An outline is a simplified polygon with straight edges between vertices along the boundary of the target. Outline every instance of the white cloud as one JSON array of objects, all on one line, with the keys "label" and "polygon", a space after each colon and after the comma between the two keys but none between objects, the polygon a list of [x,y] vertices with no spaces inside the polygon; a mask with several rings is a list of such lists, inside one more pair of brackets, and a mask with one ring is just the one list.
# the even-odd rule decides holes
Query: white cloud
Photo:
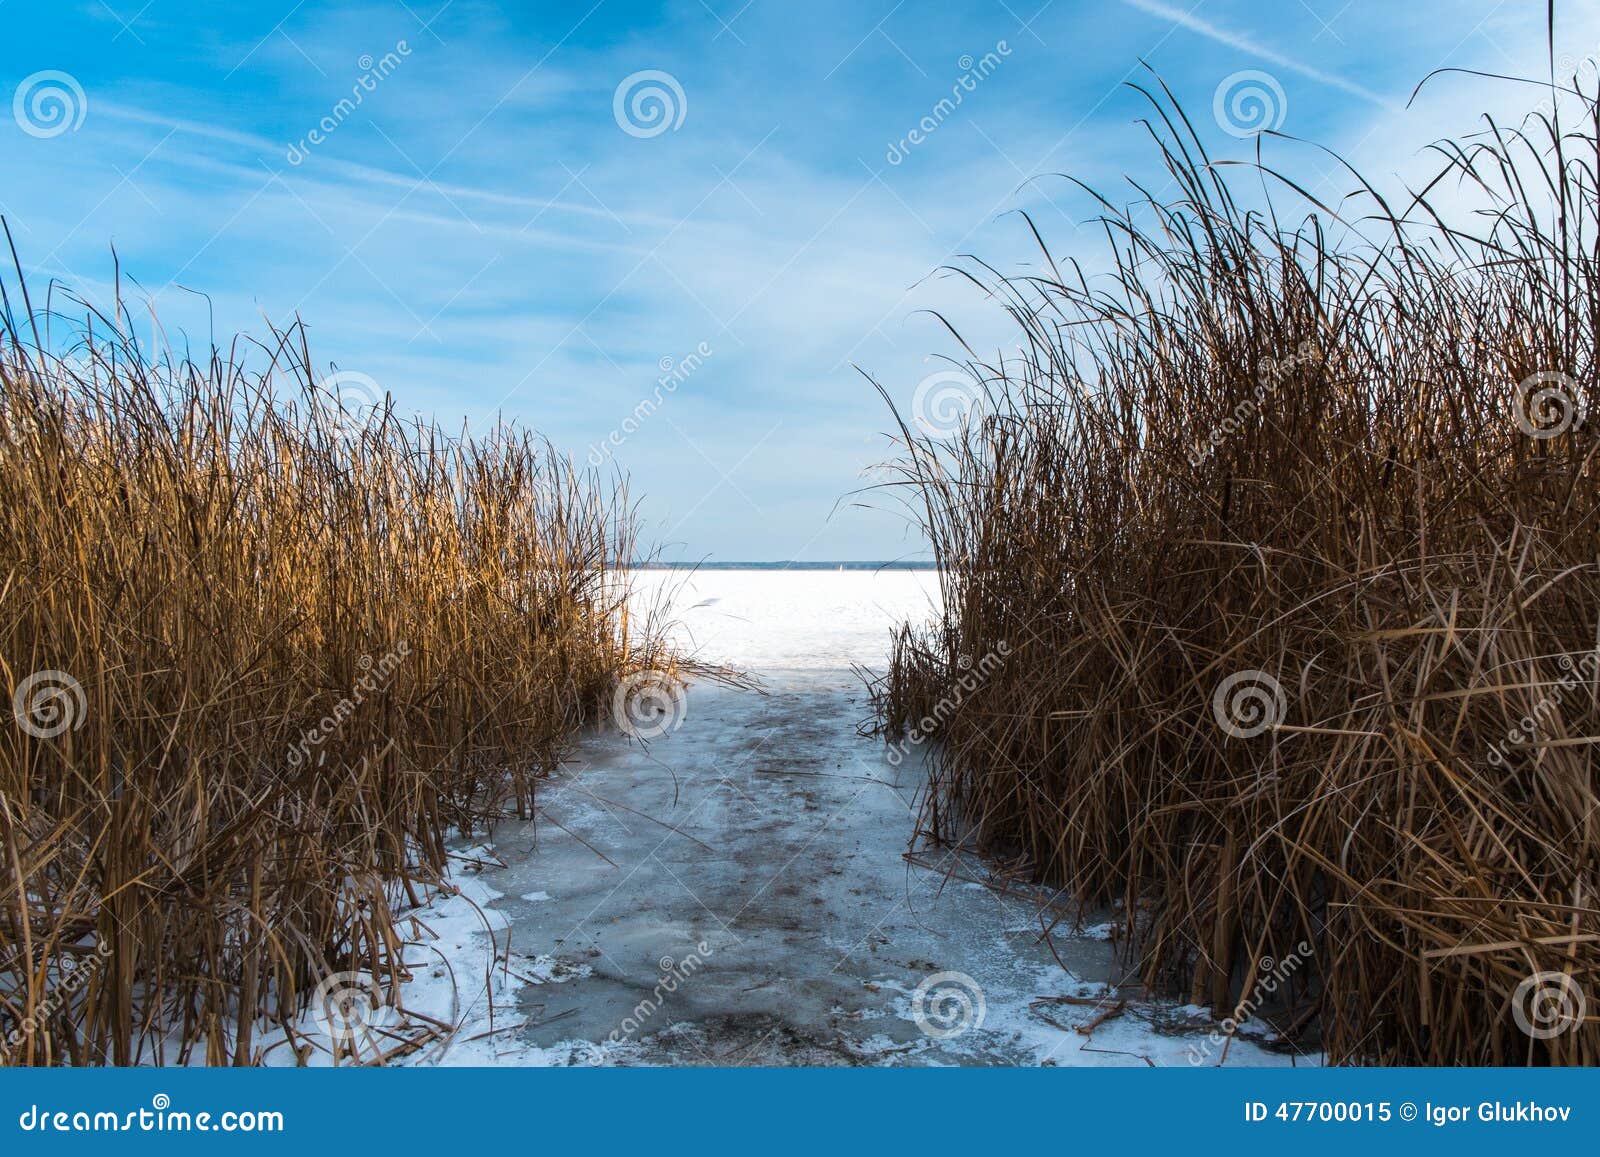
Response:
[{"label": "white cloud", "polygon": [[[1069,172],[1123,199],[1122,173],[1151,177],[1139,99],[1116,87],[1150,37],[1164,72],[1191,107],[1206,112],[1218,77],[1262,62],[1305,79],[1295,107],[1378,172],[1408,167],[1429,138],[1461,128],[1461,110],[1501,92],[1483,83],[1432,85],[1409,113],[1385,104],[1397,71],[1414,81],[1444,53],[1412,10],[1354,13],[1339,28],[1403,24],[1407,61],[1353,70],[1361,46],[1255,27],[1150,0],[1123,0],[1155,21],[1095,22],[1062,0],[1025,32],[1003,9],[932,23],[907,8],[876,33],[862,12],[796,14],[757,6],[736,22],[742,46],[690,4],[667,29],[586,29],[530,73],[560,36],[442,16],[439,45],[408,20],[311,18],[289,29],[322,76],[290,44],[269,42],[228,85],[251,78],[282,98],[251,100],[228,86],[209,100],[184,97],[182,75],[94,86],[83,132],[15,150],[19,178],[3,192],[22,236],[25,260],[103,289],[110,240],[173,325],[203,336],[209,309],[167,280],[207,291],[220,334],[303,313],[318,357],[373,374],[407,407],[485,424],[501,412],[533,423],[580,456],[654,386],[658,360],[708,342],[717,353],[617,454],[668,528],[693,509],[678,533],[691,553],[791,555],[830,519],[812,557],[898,555],[904,542],[900,519],[834,508],[879,457],[891,420],[854,361],[908,402],[933,353],[954,348],[930,309],[955,321],[982,350],[1004,346],[1005,318],[967,281],[934,275],[938,265],[971,252],[1010,272],[1040,262],[1026,225],[1006,210],[1028,207],[1058,254],[1094,262],[1101,249],[1088,199],[1048,173]],[[417,49],[364,108],[299,167],[286,164],[283,150],[341,89],[357,55],[409,34]],[[691,104],[683,130],[648,141],[627,136],[612,122],[611,86],[630,71],[656,66],[679,70]],[[882,150],[952,84],[961,52],[981,52],[1002,36],[1017,50],[903,165],[886,166]],[[1449,60],[1480,65],[1527,57],[1540,31],[1492,19]],[[783,428],[740,466],[734,480],[762,509],[756,513],[719,478],[682,435],[729,469],[781,419]],[[232,35],[214,51],[231,70],[251,38]],[[1293,165],[1311,161],[1286,143],[1269,146]]]}]

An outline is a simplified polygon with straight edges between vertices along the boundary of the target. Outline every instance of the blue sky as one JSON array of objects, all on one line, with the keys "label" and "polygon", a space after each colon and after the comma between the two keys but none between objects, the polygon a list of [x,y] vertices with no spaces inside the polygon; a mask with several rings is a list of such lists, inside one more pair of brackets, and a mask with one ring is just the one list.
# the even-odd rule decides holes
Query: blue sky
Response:
[{"label": "blue sky", "polygon": [[[1415,82],[1438,66],[1536,75],[1543,59],[1543,0],[1284,0],[977,0],[963,4],[750,0],[515,4],[462,0],[205,4],[174,0],[0,0],[0,95],[12,96],[13,117],[0,120],[0,204],[35,287],[52,277],[95,300],[110,289],[112,246],[171,336],[262,332],[300,314],[319,363],[367,376],[409,412],[479,429],[499,414],[536,427],[580,459],[610,457],[630,473],[649,537],[674,559],[872,559],[916,556],[922,545],[891,500],[855,493],[889,452],[890,416],[855,366],[875,375],[903,405],[953,345],[928,311],[940,310],[998,349],[1006,331],[971,287],[936,271],[962,253],[1014,271],[1033,258],[1020,208],[1033,214],[1058,253],[1093,254],[1090,205],[1053,174],[1066,173],[1122,195],[1122,177],[1154,175],[1137,129],[1141,100],[1124,86],[1145,60],[1167,80],[1223,154],[1249,155],[1217,92],[1239,74],[1267,95],[1281,131],[1332,145],[1377,174],[1410,172],[1430,139],[1471,128],[1477,111],[1515,112],[1527,94],[1453,77],[1404,108]],[[1558,51],[1575,60],[1600,50],[1600,14],[1564,4]],[[1325,192],[1346,188],[1314,150],[1278,143],[1273,159]]]}]

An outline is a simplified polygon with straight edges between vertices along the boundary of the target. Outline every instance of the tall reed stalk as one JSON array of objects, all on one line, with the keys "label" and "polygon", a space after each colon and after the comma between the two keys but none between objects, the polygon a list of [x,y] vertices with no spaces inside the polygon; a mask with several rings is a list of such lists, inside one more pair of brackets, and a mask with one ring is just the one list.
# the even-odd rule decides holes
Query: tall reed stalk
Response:
[{"label": "tall reed stalk", "polygon": [[[1123,900],[1136,957],[1148,982],[1210,1005],[1219,1019],[1254,1003],[1273,965],[1310,948],[1278,1026],[1342,1063],[1600,1064],[1600,392],[1595,389],[1600,312],[1600,95],[1571,79],[1532,89],[1542,105],[1524,121],[1439,145],[1439,178],[1400,204],[1358,179],[1359,195],[1330,207],[1268,168],[1215,161],[1166,89],[1149,92],[1153,144],[1171,195],[1123,209],[1101,199],[1107,275],[1093,278],[1043,247],[1040,272],[1007,278],[982,265],[961,270],[1003,305],[1016,329],[1017,355],[961,358],[976,405],[959,437],[937,438],[904,419],[900,482],[932,542],[946,586],[943,620],[927,638],[903,635],[878,706],[891,732],[929,713],[965,657],[1008,644],[1011,656],[940,727],[923,830],[1018,860],[1087,904]],[[1441,196],[1481,212],[1447,214]]]},{"label": "tall reed stalk", "polygon": [[387,401],[357,413],[324,390],[298,324],[258,349],[243,339],[198,356],[139,348],[128,309],[89,314],[69,332],[19,284],[8,286],[0,326],[0,683],[16,709],[0,732],[0,1049],[12,1064],[252,1063],[260,1025],[292,1023],[315,984],[332,971],[362,971],[388,988],[406,975],[397,913],[442,880],[450,835],[477,831],[507,811],[528,815],[538,779],[555,768],[574,729],[595,716],[623,674],[672,664],[655,639],[630,632],[619,565],[633,558],[633,512],[624,489],[575,469],[536,436],[504,425],[477,439],[402,420]]}]

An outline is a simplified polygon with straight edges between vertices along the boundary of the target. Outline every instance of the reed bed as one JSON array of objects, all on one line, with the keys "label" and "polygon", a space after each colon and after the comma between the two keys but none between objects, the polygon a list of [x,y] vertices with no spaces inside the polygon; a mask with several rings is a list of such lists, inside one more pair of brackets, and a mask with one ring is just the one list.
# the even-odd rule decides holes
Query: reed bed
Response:
[{"label": "reed bed", "polygon": [[[961,344],[972,414],[953,438],[901,417],[900,491],[927,531],[944,577],[945,612],[931,630],[901,632],[887,679],[876,688],[880,725],[894,735],[924,719],[939,720],[921,831],[1017,863],[1086,906],[1122,902],[1135,961],[1149,985],[1209,1005],[1218,1019],[1270,1005],[1274,1025],[1337,1064],[1600,1064],[1600,392],[1595,388],[1600,311],[1600,93],[1572,78],[1529,89],[1539,106],[1524,122],[1441,143],[1439,178],[1398,204],[1355,175],[1349,200],[1321,201],[1263,164],[1215,161],[1165,88],[1146,90],[1165,192],[1123,209],[1101,198],[1106,275],[1054,257],[1039,232],[1036,272],[1008,277],[981,263],[958,270],[1009,312],[1018,349],[992,358]],[[957,673],[1004,643],[1008,658],[955,703],[947,692]]]},{"label": "reed bed", "polygon": [[443,881],[451,837],[480,831],[503,813],[530,814],[538,779],[555,768],[574,729],[603,713],[621,676],[673,665],[651,631],[628,621],[618,561],[633,558],[633,513],[624,486],[581,472],[532,434],[505,426],[473,439],[398,418],[387,399],[334,396],[314,366],[298,324],[259,347],[241,339],[200,356],[139,348],[125,305],[69,326],[49,303],[36,310],[21,282],[8,286],[0,331],[0,674],[16,711],[0,735],[0,1054],[12,1064],[254,1063],[263,1031],[292,1024],[322,977],[364,973],[390,993],[406,975],[399,913]]}]

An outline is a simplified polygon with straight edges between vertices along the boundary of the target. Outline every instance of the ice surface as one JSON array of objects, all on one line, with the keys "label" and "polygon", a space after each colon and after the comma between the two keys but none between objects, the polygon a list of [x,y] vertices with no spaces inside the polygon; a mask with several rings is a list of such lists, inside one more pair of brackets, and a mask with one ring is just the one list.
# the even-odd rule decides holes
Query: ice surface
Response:
[{"label": "ice surface", "polygon": [[[891,627],[907,618],[926,620],[938,604],[937,576],[929,572],[703,571],[690,577],[651,570],[639,574],[634,605],[641,610],[669,594],[677,639],[707,661],[738,666],[763,678],[764,691],[693,685],[671,730],[644,745],[607,726],[582,737],[563,771],[542,788],[535,820],[498,826],[488,847],[463,850],[452,894],[415,913],[414,979],[399,991],[398,1004],[455,1027],[391,1063],[498,1064],[873,1064],[1167,1065],[1316,1063],[1266,1046],[1259,1027],[1228,1041],[1203,1011],[1146,996],[1119,953],[1116,913],[1069,913],[1040,906],[1051,897],[991,880],[983,863],[934,848],[907,862],[924,773],[920,751],[892,766],[881,742],[856,734],[870,710],[850,664],[882,668]],[[280,1046],[267,1060],[293,1064],[295,1054]]]}]

